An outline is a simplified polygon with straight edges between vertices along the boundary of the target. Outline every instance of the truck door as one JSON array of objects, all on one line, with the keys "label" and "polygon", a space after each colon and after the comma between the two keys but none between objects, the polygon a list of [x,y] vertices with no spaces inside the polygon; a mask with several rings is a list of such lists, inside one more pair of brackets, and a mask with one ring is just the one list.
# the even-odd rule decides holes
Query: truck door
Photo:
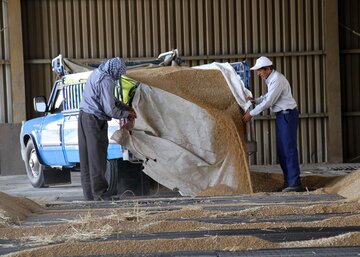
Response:
[{"label": "truck door", "polygon": [[40,139],[39,150],[42,157],[44,163],[51,166],[58,166],[66,165],[65,157],[63,152],[62,135],[63,126],[64,120],[64,116],[61,112],[62,109],[63,95],[58,83],[52,94],[54,96],[49,101],[49,113],[44,117],[40,132]]},{"label": "truck door", "polygon": [[79,109],[82,96],[82,92],[85,86],[85,82],[77,83],[65,85],[63,90],[65,99],[63,112],[64,116],[64,125],[63,129],[64,137],[63,139],[65,156],[68,162],[74,165],[80,162],[79,154],[78,139],[78,125]]},{"label": "truck door", "polygon": [[69,163],[74,163],[72,164],[79,163],[80,161],[79,157],[78,136],[78,112],[75,112],[71,113],[66,113],[64,117],[64,144],[65,154],[67,159]]}]

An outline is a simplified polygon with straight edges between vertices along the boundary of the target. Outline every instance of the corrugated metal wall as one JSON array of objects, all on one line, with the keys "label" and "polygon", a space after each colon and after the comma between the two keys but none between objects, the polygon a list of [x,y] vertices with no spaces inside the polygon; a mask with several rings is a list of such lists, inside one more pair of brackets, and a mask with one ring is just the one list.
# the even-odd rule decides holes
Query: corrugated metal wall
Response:
[{"label": "corrugated metal wall", "polygon": [[[301,120],[299,128],[300,163],[314,163],[327,161],[326,140],[326,100],[324,52],[324,0],[160,0],[116,0],[82,1],[28,0],[22,2],[27,98],[28,110],[31,110],[32,98],[36,95],[49,95],[53,78],[50,66],[50,60],[59,54],[85,62],[90,59],[108,58],[114,56],[129,58],[155,57],[160,53],[177,47],[189,66],[215,61],[230,62],[247,59],[252,65],[256,57],[264,53],[274,59],[276,69],[284,73],[292,85],[294,96],[298,102]],[[273,117],[266,113],[254,121],[255,138],[258,143],[258,152],[251,157],[251,164],[276,164],[275,127]],[[266,86],[257,78],[253,78],[252,83],[255,96],[265,93]],[[34,113],[29,112],[28,117],[34,117]]]},{"label": "corrugated metal wall", "polygon": [[344,155],[344,161],[349,162],[360,162],[360,136],[359,132],[360,124],[360,82],[360,74],[359,70],[360,60],[360,2],[357,0],[350,0],[346,1],[339,1],[340,46],[341,52],[341,63],[342,105],[343,129]]},{"label": "corrugated metal wall", "polygon": [[9,45],[8,12],[8,1],[1,0],[0,5],[0,123],[7,123],[12,121],[11,87],[10,66],[10,52]]}]

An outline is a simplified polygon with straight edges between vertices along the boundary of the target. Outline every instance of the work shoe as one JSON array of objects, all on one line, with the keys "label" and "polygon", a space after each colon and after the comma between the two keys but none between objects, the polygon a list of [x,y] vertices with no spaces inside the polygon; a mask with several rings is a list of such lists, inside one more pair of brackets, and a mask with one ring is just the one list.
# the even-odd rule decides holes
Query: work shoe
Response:
[{"label": "work shoe", "polygon": [[113,199],[112,200],[112,195],[108,192],[106,192],[104,193],[95,199],[97,201],[112,201]]},{"label": "work shoe", "polygon": [[283,189],[282,192],[303,192],[304,190],[301,185],[297,186],[290,186]]},{"label": "work shoe", "polygon": [[95,201],[116,201],[121,199],[117,196],[112,196],[108,197],[110,196],[107,196],[103,197],[105,196],[101,196],[97,198],[96,197]]}]

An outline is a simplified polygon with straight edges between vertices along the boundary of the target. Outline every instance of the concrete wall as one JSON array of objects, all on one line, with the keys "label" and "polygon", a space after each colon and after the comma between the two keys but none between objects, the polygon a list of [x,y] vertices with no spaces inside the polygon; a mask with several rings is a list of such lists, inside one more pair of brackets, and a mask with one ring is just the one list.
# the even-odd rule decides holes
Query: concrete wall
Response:
[{"label": "concrete wall", "polygon": [[21,123],[14,124],[0,124],[0,175],[13,175],[26,174],[24,163],[21,158],[19,136],[21,128]]}]

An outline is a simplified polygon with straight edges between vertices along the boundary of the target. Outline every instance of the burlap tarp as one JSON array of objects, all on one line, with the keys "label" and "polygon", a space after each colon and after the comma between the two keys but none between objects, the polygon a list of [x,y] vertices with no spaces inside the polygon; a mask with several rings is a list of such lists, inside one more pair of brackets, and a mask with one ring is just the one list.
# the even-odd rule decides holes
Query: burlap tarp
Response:
[{"label": "burlap tarp", "polygon": [[137,90],[132,104],[138,115],[134,128],[130,133],[126,130],[121,130],[121,144],[126,147],[138,157],[144,160],[144,172],[158,182],[171,189],[178,189],[182,195],[196,195],[207,189],[222,186],[230,188],[235,193],[251,193],[252,189],[247,161],[248,157],[243,140],[244,136],[242,118],[242,111],[227,84],[221,72],[217,70],[202,70],[183,67],[163,67],[159,68],[147,68],[128,71],[127,76],[141,82],[140,86]]}]

